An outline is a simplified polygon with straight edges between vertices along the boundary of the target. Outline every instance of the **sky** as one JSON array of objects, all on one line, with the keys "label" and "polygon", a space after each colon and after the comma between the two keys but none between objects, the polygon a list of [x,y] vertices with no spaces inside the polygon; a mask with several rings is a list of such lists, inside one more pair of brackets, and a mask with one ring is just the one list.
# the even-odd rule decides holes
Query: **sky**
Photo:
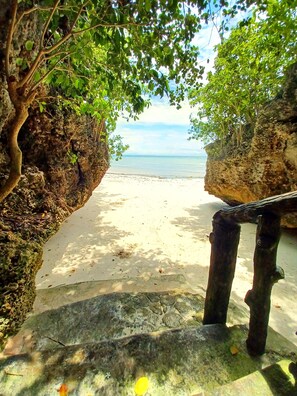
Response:
[{"label": "sky", "polygon": [[151,155],[174,155],[193,156],[205,151],[203,149],[203,144],[195,140],[188,141],[190,125],[189,116],[192,110],[188,104],[184,104],[183,108],[178,110],[174,107],[169,105],[166,99],[162,100],[155,98],[152,101],[152,105],[141,114],[138,121],[132,121],[120,120],[117,127],[116,132],[123,137],[123,142],[130,146],[126,154]]},{"label": "sky", "polygon": [[[191,113],[195,114],[195,109],[191,108],[188,103],[184,103],[180,110],[170,106],[167,99],[152,98],[152,104],[150,108],[146,109],[137,121],[130,120],[128,123],[125,119],[120,119],[115,132],[123,137],[123,142],[130,146],[126,154],[151,155],[186,155],[193,156],[205,153],[203,147],[203,143],[195,140],[188,140],[190,127],[190,117]],[[220,43],[220,38],[218,32],[213,23],[204,26],[196,36],[193,43],[199,46],[200,53],[198,59],[199,64],[205,67],[206,72],[212,69],[215,57],[214,46]],[[239,13],[237,17],[233,19],[232,26],[242,18],[243,14]],[[224,37],[228,37],[230,33],[226,32]]]},{"label": "sky", "polygon": [[[119,119],[115,133],[121,135],[124,143],[129,145],[129,150],[124,154],[137,155],[170,155],[193,156],[205,153],[203,149],[203,143],[195,140],[188,140],[190,127],[190,117],[191,113],[195,113],[195,109],[191,108],[188,103],[183,103],[182,107],[179,111],[174,107],[169,105],[167,98],[151,98],[152,105],[142,113],[137,121],[123,119]],[[220,42],[219,36],[215,28],[211,24],[204,27],[196,38],[194,44],[199,45],[200,51],[199,60],[199,64],[205,66],[209,71],[213,64],[214,56],[213,47]]]}]

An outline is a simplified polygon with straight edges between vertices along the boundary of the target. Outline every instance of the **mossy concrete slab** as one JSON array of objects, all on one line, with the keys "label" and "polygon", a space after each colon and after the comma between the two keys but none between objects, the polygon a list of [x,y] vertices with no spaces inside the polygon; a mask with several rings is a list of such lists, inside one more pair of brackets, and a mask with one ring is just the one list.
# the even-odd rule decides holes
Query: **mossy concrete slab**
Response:
[{"label": "mossy concrete slab", "polygon": [[285,358],[296,359],[297,348],[270,328],[267,343],[267,353],[259,358],[251,358],[246,351],[247,328],[243,326],[228,327],[221,325],[202,326],[204,299],[199,295],[177,292],[115,293],[97,296],[34,315],[26,321],[17,338],[20,344],[4,351],[12,356],[2,356],[0,363],[0,396],[56,395],[62,384],[66,384],[70,395],[88,396],[95,395],[128,395],[134,395],[134,386],[139,377],[144,376],[148,378],[149,386],[145,396],[187,396],[210,392],[221,386],[239,379]]},{"label": "mossy concrete slab", "polygon": [[[227,384],[271,364],[286,358],[296,359],[296,349],[292,344],[286,343],[286,350],[279,346],[285,341],[276,332],[267,346],[267,353],[260,358],[251,358],[247,353],[245,345],[248,330],[244,327],[234,326],[230,328],[220,325],[211,325],[135,335],[115,340],[68,346],[10,357],[0,360],[0,382],[2,395],[9,396],[55,395],[62,384],[66,384],[70,395],[106,395],[110,396],[119,395],[123,396],[134,395],[134,386],[139,377],[144,376],[148,378],[149,386],[145,396],[186,396],[210,392],[222,385]],[[233,354],[234,346],[238,352]]]},{"label": "mossy concrete slab", "polygon": [[97,342],[119,338],[140,333],[146,333],[190,326],[201,326],[204,303],[204,299],[200,295],[188,293],[164,292],[162,293],[114,293],[100,296],[66,305],[31,316],[24,324],[20,332],[12,339],[8,343],[4,351],[7,354],[17,354],[35,350],[48,349],[77,344]]},{"label": "mossy concrete slab", "polygon": [[158,276],[145,276],[141,277],[102,280],[83,282],[66,285],[62,285],[45,289],[37,289],[36,293],[36,297],[34,305],[34,313],[40,313],[46,310],[55,309],[67,304],[72,304],[72,303],[95,297],[99,295],[115,293],[157,292],[172,291],[181,292],[183,291],[194,292],[182,274],[175,274],[169,275],[161,274]]}]

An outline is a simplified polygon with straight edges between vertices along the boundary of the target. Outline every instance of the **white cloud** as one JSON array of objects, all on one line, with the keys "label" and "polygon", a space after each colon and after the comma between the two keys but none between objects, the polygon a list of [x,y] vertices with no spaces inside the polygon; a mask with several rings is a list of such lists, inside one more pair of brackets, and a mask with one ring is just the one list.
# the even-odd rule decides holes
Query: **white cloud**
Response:
[{"label": "white cloud", "polygon": [[188,141],[188,128],[180,125],[173,125],[155,124],[150,128],[147,124],[134,125],[133,129],[127,128],[119,128],[118,132],[123,137],[124,143],[129,145],[128,154],[167,155],[197,155],[202,152],[205,152],[202,149],[203,145],[197,141]]},{"label": "white cloud", "polygon": [[163,101],[153,100],[152,105],[141,114],[138,121],[129,120],[129,124],[125,119],[121,119],[118,123],[118,127],[124,127],[130,124],[130,125],[142,123],[149,124],[154,124],[177,125],[184,125],[188,127],[190,126],[190,120],[189,118],[192,111],[193,111],[188,103],[183,103],[181,109],[177,110],[174,106],[170,106],[168,102]]}]

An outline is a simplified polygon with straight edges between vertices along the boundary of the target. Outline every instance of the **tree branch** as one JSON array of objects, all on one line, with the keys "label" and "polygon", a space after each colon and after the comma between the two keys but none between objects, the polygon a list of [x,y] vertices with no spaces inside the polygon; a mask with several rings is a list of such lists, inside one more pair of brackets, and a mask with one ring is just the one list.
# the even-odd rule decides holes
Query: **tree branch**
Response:
[{"label": "tree branch", "polygon": [[[28,9],[22,12],[17,20],[15,24],[15,30],[16,28],[24,17],[34,12],[44,11],[48,11],[52,10],[52,7],[48,7],[44,6],[45,7],[39,6],[35,6],[35,7]],[[56,8],[58,9],[56,10],[66,10],[70,8],[71,7],[64,6],[60,6]]]},{"label": "tree branch", "polygon": [[[33,75],[36,70],[44,60],[43,58],[44,56],[52,53],[59,48],[71,38],[75,36],[91,30],[95,29],[99,27],[111,27],[116,28],[132,26],[145,26],[148,24],[138,24],[134,22],[130,22],[125,24],[109,24],[99,23],[94,25],[87,28],[76,31],[73,30],[84,8],[89,2],[88,0],[82,4],[75,17],[71,26],[69,33],[67,34],[56,43],[48,48],[40,48],[40,50],[29,70],[25,77],[18,83],[18,88],[22,87],[26,84],[32,79]],[[51,13],[43,30],[43,38],[47,29],[53,14],[57,7],[60,0],[56,0],[55,5]],[[36,87],[36,84],[33,86]]]},{"label": "tree branch", "polygon": [[5,55],[5,72],[7,80],[8,80],[10,74],[9,71],[9,61],[10,51],[12,43],[12,39],[16,20],[17,8],[18,1],[17,0],[13,0],[12,9],[11,19],[8,32],[6,44]]},{"label": "tree branch", "polygon": [[37,87],[47,78],[49,74],[55,70],[57,65],[73,53],[68,52],[65,56],[64,56],[59,59],[39,80],[39,81],[34,84],[31,88],[29,92],[29,95],[33,94]]},{"label": "tree branch", "polygon": [[50,23],[57,8],[59,4],[60,0],[56,0],[51,12],[47,20],[42,32],[40,40],[39,49],[42,50],[43,46],[44,38],[47,31]]},{"label": "tree branch", "polygon": [[66,72],[70,74],[71,75],[76,75],[74,76],[79,77],[86,80],[91,80],[91,78],[81,74],[79,74],[70,69],[60,67],[56,67],[55,70],[63,72]]},{"label": "tree branch", "polygon": [[82,11],[86,6],[89,2],[89,0],[88,0],[84,3],[83,3],[78,12],[71,26],[70,31],[70,32],[73,31],[74,28],[77,22],[80,15],[81,15]]},{"label": "tree branch", "polygon": [[41,49],[36,57],[33,63],[30,67],[27,73],[22,80],[18,82],[17,87],[17,88],[21,88],[22,87],[29,82],[37,68],[38,68],[43,61],[45,59],[42,59],[44,55],[44,53]]},{"label": "tree branch", "polygon": [[[47,49],[42,48],[45,34],[47,30],[52,17],[58,6],[60,0],[56,0],[55,4],[52,9],[52,11],[44,27],[42,35],[40,42],[40,48],[39,52],[29,70],[25,76],[18,84],[18,88],[22,87],[30,81],[34,73],[43,61],[43,56],[51,53],[63,45],[67,41],[71,38],[72,34],[72,30],[82,12],[83,8],[89,1],[89,0],[82,5],[77,13],[69,33],[66,35],[54,45]],[[35,83],[34,87],[37,85]]]},{"label": "tree branch", "polygon": [[60,50],[62,51],[58,51],[53,54],[49,55],[50,56],[45,56],[44,60],[47,61],[57,56],[64,54],[69,53],[69,51],[64,51]]},{"label": "tree branch", "polygon": [[68,34],[67,34],[55,44],[49,48],[47,49],[43,49],[44,54],[49,54],[56,50],[57,49],[72,37],[73,33],[73,30],[81,14],[83,9],[89,2],[89,0],[82,4],[82,5],[77,13],[77,14],[72,24]]},{"label": "tree branch", "polygon": [[72,32],[72,34],[73,36],[95,29],[99,27],[120,28],[123,28],[131,26],[148,26],[151,24],[147,23],[143,23],[129,22],[128,23],[122,24],[116,24],[118,23],[112,24],[107,24],[99,23],[97,24],[81,30]]}]

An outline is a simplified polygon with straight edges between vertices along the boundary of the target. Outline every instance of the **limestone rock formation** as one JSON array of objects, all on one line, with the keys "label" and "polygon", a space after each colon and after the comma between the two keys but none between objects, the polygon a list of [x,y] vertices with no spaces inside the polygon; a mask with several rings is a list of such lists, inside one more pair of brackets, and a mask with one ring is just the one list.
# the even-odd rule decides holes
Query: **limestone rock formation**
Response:
[{"label": "limestone rock formation", "polygon": [[[75,210],[81,207],[87,201],[95,187],[99,184],[108,167],[108,154],[105,141],[99,136],[104,127],[99,125],[89,117],[78,118],[70,112],[57,114],[52,118],[47,115],[40,114],[35,110],[24,127],[20,139],[24,160],[23,173],[20,183],[13,193],[0,205],[0,246],[1,256],[0,299],[0,337],[12,332],[24,321],[27,312],[31,310],[35,295],[35,276],[42,263],[41,257],[42,245],[58,228],[61,223]],[[2,179],[7,172],[7,168],[3,166],[0,170]]]},{"label": "limestone rock formation", "polygon": [[[208,157],[205,184],[205,188],[209,193],[214,195],[231,205],[253,201],[275,195],[297,190],[297,63],[288,70],[287,80],[282,92],[279,96],[264,107],[257,120],[256,126],[253,134],[246,133],[240,147],[232,146],[232,142],[221,150],[218,142],[207,146]],[[297,216],[292,215],[284,219],[284,225],[290,227],[297,227]]]},{"label": "limestone rock formation", "polygon": [[[40,112],[37,104],[29,110],[29,117],[19,134],[19,142],[23,155],[22,177],[16,189],[0,205],[0,346],[7,335],[14,332],[24,320],[27,314],[32,308],[35,296],[35,276],[42,263],[42,245],[58,228],[63,220],[87,201],[95,187],[99,184],[109,165],[108,151],[105,137],[104,122],[100,124],[89,116],[78,117],[73,111],[61,108],[54,99],[46,107],[46,111]],[[14,107],[10,101],[4,76],[4,59],[2,49],[0,55],[0,186],[9,174],[9,157],[7,147],[7,132],[14,114]],[[18,39],[18,45],[11,55],[13,60],[18,56],[29,36],[35,31],[38,39],[38,22],[33,17],[20,30],[23,34]],[[5,49],[5,34],[10,6],[9,2],[0,0],[0,25],[4,27],[0,33],[0,47]]]}]

